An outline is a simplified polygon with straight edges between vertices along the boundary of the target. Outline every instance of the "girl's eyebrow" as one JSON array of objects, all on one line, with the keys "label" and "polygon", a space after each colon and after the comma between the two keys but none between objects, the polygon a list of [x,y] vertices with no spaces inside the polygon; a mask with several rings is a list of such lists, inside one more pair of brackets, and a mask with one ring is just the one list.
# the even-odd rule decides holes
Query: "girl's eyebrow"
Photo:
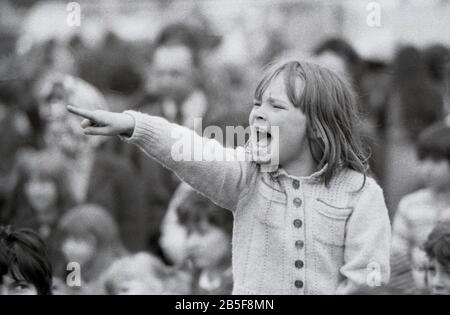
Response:
[{"label": "girl's eyebrow", "polygon": [[272,96],[269,96],[267,99],[268,102],[272,104],[275,103],[281,104],[282,105],[286,106],[289,104],[286,104],[286,102],[280,99],[273,98]]}]

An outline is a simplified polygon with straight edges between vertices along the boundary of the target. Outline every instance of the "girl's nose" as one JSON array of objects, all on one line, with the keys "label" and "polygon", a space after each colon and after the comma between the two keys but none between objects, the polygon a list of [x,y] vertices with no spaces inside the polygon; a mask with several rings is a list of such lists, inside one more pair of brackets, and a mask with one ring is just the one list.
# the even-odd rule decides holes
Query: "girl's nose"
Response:
[{"label": "girl's nose", "polygon": [[261,106],[256,109],[255,115],[255,119],[258,120],[262,120],[266,121],[267,119],[267,114],[265,108],[264,109],[262,104]]}]

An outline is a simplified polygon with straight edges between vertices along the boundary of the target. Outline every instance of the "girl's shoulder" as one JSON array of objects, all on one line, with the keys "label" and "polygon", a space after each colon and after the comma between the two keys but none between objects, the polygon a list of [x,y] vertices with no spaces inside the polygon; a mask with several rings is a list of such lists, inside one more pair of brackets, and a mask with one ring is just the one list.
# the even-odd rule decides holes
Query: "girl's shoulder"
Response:
[{"label": "girl's shoulder", "polygon": [[361,173],[351,169],[346,168],[339,172],[332,180],[331,185],[344,190],[350,193],[357,195],[363,193],[367,191],[382,191],[381,187],[376,180],[376,179],[366,174]]}]

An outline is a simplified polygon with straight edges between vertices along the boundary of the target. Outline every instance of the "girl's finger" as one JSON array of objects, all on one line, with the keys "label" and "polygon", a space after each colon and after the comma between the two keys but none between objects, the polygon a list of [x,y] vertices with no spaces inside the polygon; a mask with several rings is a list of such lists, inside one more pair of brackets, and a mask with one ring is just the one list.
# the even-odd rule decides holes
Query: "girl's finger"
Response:
[{"label": "girl's finger", "polygon": [[85,135],[101,135],[106,136],[110,135],[109,130],[109,128],[105,127],[87,127],[89,128],[85,128],[83,131]]},{"label": "girl's finger", "polygon": [[67,109],[68,111],[74,114],[79,116],[96,122],[97,118],[93,111],[92,111],[85,109],[79,108],[69,105],[68,104]]},{"label": "girl's finger", "polygon": [[81,126],[83,129],[88,127],[92,125],[91,121],[89,119],[85,119],[81,122]]}]

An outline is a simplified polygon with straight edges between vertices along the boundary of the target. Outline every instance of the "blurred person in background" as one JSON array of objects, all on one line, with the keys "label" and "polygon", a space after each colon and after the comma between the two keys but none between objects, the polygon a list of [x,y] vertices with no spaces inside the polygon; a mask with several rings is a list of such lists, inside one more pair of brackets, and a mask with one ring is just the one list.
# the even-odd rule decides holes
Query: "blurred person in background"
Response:
[{"label": "blurred person in background", "polygon": [[427,256],[430,260],[430,263],[428,271],[428,286],[431,294],[442,295],[450,295],[450,222],[441,223],[436,226],[430,234],[424,246]]},{"label": "blurred person in background", "polygon": [[160,243],[168,260],[174,264],[175,268],[189,272],[192,276],[190,284],[190,294],[230,294],[232,289],[231,258],[231,245],[232,215],[215,205],[210,201],[196,192],[192,187],[185,183],[181,183],[174,194],[161,227],[162,231]]},{"label": "blurred person in background", "polygon": [[[0,221],[3,214],[3,208],[7,199],[10,198],[11,190],[17,180],[17,170],[15,166],[15,162],[17,158],[18,151],[22,148],[30,144],[30,140],[29,135],[31,130],[27,119],[23,113],[18,110],[12,105],[8,105],[3,102],[0,95]],[[0,92],[1,88],[2,83],[0,81]]]},{"label": "blurred person in background", "polygon": [[67,189],[62,172],[62,164],[60,160],[48,151],[40,151],[26,150],[21,153],[21,157],[19,163],[19,177],[10,199],[7,202],[5,209],[5,216],[2,220],[4,224],[9,224],[19,228],[27,227],[36,231],[46,244],[49,257],[55,271],[59,271],[62,267],[62,257],[59,247],[59,236],[57,231],[57,227],[60,218],[67,209],[74,205],[74,203]]},{"label": "blurred person in background", "polygon": [[232,214],[217,206],[203,196],[192,190],[185,200],[177,207],[177,217],[178,221],[185,229],[187,233],[186,242],[186,260],[192,264],[193,271],[192,294],[214,294],[216,295],[231,294],[233,284],[231,266],[231,239],[233,222],[233,218]]},{"label": "blurred person in background", "polygon": [[416,157],[415,150],[415,144],[420,133],[433,123],[440,121],[444,118],[443,103],[443,97],[436,86],[432,82],[429,77],[423,55],[419,50],[411,46],[406,46],[399,50],[394,61],[394,73],[388,108],[387,106],[385,113],[386,117],[386,144],[385,153],[384,184],[388,208],[392,211],[396,209],[401,198],[405,195],[421,187],[420,179],[411,170],[418,169],[420,164]]},{"label": "blurred person in background", "polygon": [[[107,96],[111,94],[121,94],[126,96],[131,95],[136,92],[141,88],[142,82],[141,74],[139,68],[143,60],[140,55],[140,49],[134,42],[127,42],[121,38],[111,30],[107,30],[103,36],[103,40],[99,46],[94,48],[87,47],[80,33],[71,37],[68,44],[70,50],[77,60],[77,76],[94,86],[101,91]],[[125,110],[124,103],[118,105],[114,104],[109,106],[114,110]]]},{"label": "blurred person in background", "polygon": [[37,151],[30,149],[21,152],[18,162],[19,176],[11,197],[8,201],[5,210],[5,215],[2,223],[12,224],[16,226],[32,228],[43,233],[40,235],[45,238],[49,235],[51,228],[61,213],[69,207],[74,205],[64,181],[62,170],[62,160],[58,161],[58,157],[47,151]]},{"label": "blurred person in background", "polygon": [[144,112],[164,117],[169,120],[190,128],[194,127],[194,118],[204,118],[210,108],[207,97],[207,92],[203,90],[204,82],[207,78],[202,77],[202,65],[200,35],[191,26],[180,23],[171,24],[162,29],[155,41],[150,64],[147,71],[147,92],[154,97],[156,97],[157,102],[143,103],[138,104],[138,109]]},{"label": "blurred person in background", "polygon": [[414,176],[420,175],[425,184],[425,188],[408,195],[401,199],[393,223],[392,248],[392,271],[391,284],[404,289],[423,286],[425,275],[424,271],[420,280],[420,273],[414,273],[414,279],[411,278],[411,269],[423,269],[423,261],[420,251],[420,247],[424,242],[436,223],[443,221],[450,221],[450,126],[445,123],[437,123],[424,130],[419,137],[417,145],[417,150],[420,161],[419,173]]},{"label": "blurred person in background", "polygon": [[83,204],[70,209],[60,220],[59,228],[62,236],[61,247],[66,263],[74,262],[79,264],[81,273],[81,285],[79,293],[86,294],[103,294],[104,285],[102,275],[116,260],[124,257],[127,253],[121,240],[117,224],[106,209],[90,204]]},{"label": "blurred person in background", "polygon": [[329,38],[322,42],[314,49],[315,61],[341,74],[349,76],[355,85],[358,86],[362,71],[362,60],[354,48],[342,38]]},{"label": "blurred person in background", "polygon": [[125,257],[112,264],[104,276],[105,292],[110,295],[120,295],[179,294],[190,294],[190,276],[185,272],[181,272],[166,266],[161,260],[150,254],[142,252],[134,255]]},{"label": "blurred person in background", "polygon": [[0,60],[0,175],[0,210],[11,191],[11,187],[13,187],[17,178],[17,169],[15,166],[18,152],[23,148],[28,147],[40,148],[43,146],[42,135],[43,124],[40,120],[37,103],[33,97],[32,89],[36,78],[39,74],[40,68],[43,63],[40,48],[36,48],[22,56],[17,56],[13,54]]},{"label": "blurred person in background", "polygon": [[142,219],[143,215],[140,195],[138,191],[138,182],[131,166],[127,160],[107,150],[101,149],[105,139],[100,137],[89,138],[84,135],[78,127],[80,120],[68,114],[65,108],[66,104],[75,104],[83,108],[96,109],[107,109],[107,104],[101,93],[91,85],[77,78],[69,76],[56,76],[48,81],[41,92],[43,103],[41,107],[41,114],[46,122],[45,140],[49,148],[62,155],[66,183],[73,200],[77,203],[91,203],[100,205],[109,211],[119,226],[120,234],[127,248],[132,251],[139,251],[145,246],[143,237],[146,228]]},{"label": "blurred person in background", "polygon": [[29,229],[23,229],[13,230],[8,227],[0,226],[0,295],[52,295],[52,267],[46,251],[46,246],[42,239],[33,231]]}]

